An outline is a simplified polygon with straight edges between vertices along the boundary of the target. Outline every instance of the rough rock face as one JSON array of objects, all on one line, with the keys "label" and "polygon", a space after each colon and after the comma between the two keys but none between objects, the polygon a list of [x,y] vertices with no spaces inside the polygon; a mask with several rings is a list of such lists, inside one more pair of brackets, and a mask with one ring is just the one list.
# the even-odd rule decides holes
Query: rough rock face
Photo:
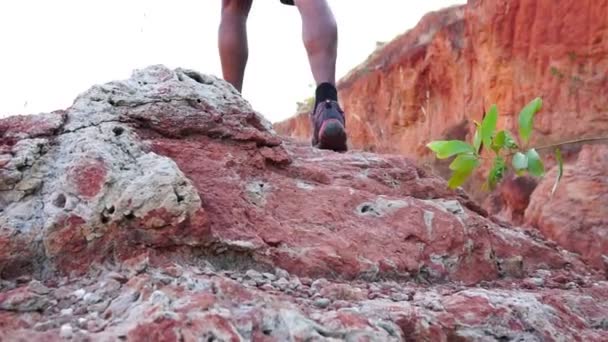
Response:
[{"label": "rough rock face", "polygon": [[[469,0],[467,5],[427,14],[416,27],[380,48],[366,61],[339,82],[341,101],[346,112],[350,143],[356,148],[380,152],[399,153],[414,158],[421,164],[431,162],[432,156],[425,146],[430,140],[449,139],[471,139],[474,129],[473,120],[481,121],[485,109],[496,102],[502,115],[499,127],[515,130],[519,112],[526,103],[540,95],[544,101],[544,109],[537,119],[532,144],[543,145],[583,138],[602,136],[608,131],[608,18],[608,0]],[[311,135],[306,113],[274,126],[283,135],[306,139]],[[434,165],[441,175],[447,176],[447,165]],[[469,190],[477,189],[476,183]],[[475,190],[472,195],[481,195]]]},{"label": "rough rock face", "polygon": [[[86,269],[93,259],[101,260],[109,253],[129,253],[134,246],[143,245],[162,246],[199,244],[208,234],[204,231],[206,216],[195,187],[172,160],[152,152],[149,143],[140,139],[134,128],[143,127],[162,135],[187,137],[192,134],[204,134],[271,145],[280,143],[268,131],[263,120],[251,110],[241,97],[213,79],[187,71],[174,72],[161,68],[153,68],[135,74],[131,80],[98,86],[79,96],[68,110],[37,116],[18,116],[2,120],[0,202],[2,210],[0,218],[0,270],[3,275],[32,270],[40,272],[47,269],[45,263],[50,261],[49,268]],[[210,112],[205,116],[198,115],[202,111]]]},{"label": "rough rock face", "polygon": [[444,181],[423,171],[405,157],[357,152],[337,154],[279,138],[266,121],[225,82],[192,71],[155,66],[134,72],[132,79],[96,86],[79,96],[68,110],[33,116],[19,116],[0,120],[0,280],[0,340],[119,340],[219,340],[224,341],[347,340],[351,341],[430,340],[606,340],[608,336],[608,283],[599,269],[586,266],[578,257],[541,238],[537,233],[493,221],[463,192],[448,191]]},{"label": "rough rock face", "polygon": [[548,175],[548,179],[540,183],[532,195],[530,204],[526,210],[525,215],[526,222],[539,228],[543,235],[555,241],[568,250],[581,254],[589,263],[597,267],[608,267],[608,146],[602,145],[591,146],[587,145],[581,151],[575,163],[566,163],[561,184],[551,199],[550,192],[553,185],[550,179],[555,176],[557,169],[553,169]]},{"label": "rough rock face", "polygon": [[278,270],[274,273],[221,271],[206,267],[169,264],[152,267],[143,261],[114,270],[98,270],[95,275],[74,279],[62,278],[53,284],[24,279],[19,282],[4,282],[0,296],[0,337],[4,341],[66,340],[85,341],[253,341],[446,341],[557,341],[562,340],[605,341],[608,336],[607,305],[608,289],[605,281],[594,283],[585,278],[565,279],[553,276],[551,271],[541,270],[513,287],[510,282],[488,283],[478,287],[467,287],[455,284],[424,286],[413,282],[399,283],[393,281],[344,283],[320,279],[303,278]]}]

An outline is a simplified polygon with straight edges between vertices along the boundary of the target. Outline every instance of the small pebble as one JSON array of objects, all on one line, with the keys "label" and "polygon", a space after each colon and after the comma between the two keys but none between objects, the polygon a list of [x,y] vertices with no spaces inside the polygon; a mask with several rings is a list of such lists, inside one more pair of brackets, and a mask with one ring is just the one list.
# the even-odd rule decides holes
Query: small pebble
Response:
[{"label": "small pebble", "polygon": [[267,279],[263,278],[260,278],[255,280],[257,286],[261,286],[269,282],[271,282]]},{"label": "small pebble", "polygon": [[295,290],[301,287],[302,285],[298,277],[294,277],[290,280],[289,285],[289,287],[293,290]]},{"label": "small pebble", "polygon": [[288,287],[289,283],[289,281],[288,280],[284,278],[280,278],[280,279],[276,281],[274,285],[282,291],[283,291]]},{"label": "small pebble", "polygon": [[60,331],[60,337],[67,339],[70,339],[73,335],[73,331],[72,327],[69,323],[61,326]]},{"label": "small pebble", "polygon": [[90,313],[97,313],[102,312],[106,310],[110,303],[110,301],[101,301],[101,302],[91,305],[90,304],[87,308],[87,311]]},{"label": "small pebble", "polygon": [[256,287],[257,286],[257,282],[254,280],[246,280],[242,283],[246,286],[252,287]]},{"label": "small pebble", "polygon": [[41,295],[50,293],[51,290],[40,282],[36,280],[32,280],[29,285],[29,289],[34,293],[39,294]]},{"label": "small pebble", "polygon": [[249,269],[245,274],[248,278],[253,279],[257,279],[262,277],[262,275],[258,272],[252,269]]},{"label": "small pebble", "polygon": [[82,297],[85,296],[86,292],[84,289],[83,289],[79,289],[71,293],[78,299],[84,298]]},{"label": "small pebble", "polygon": [[19,277],[15,280],[17,283],[18,284],[24,284],[28,283],[32,280],[31,276],[27,275],[23,275]]},{"label": "small pebble", "polygon": [[108,293],[118,291],[121,287],[121,283],[118,281],[114,279],[109,279],[103,286],[103,293],[107,294]]},{"label": "small pebble", "polygon": [[405,293],[395,292],[390,295],[390,299],[395,302],[399,302],[406,301],[410,300],[410,297]]},{"label": "small pebble", "polygon": [[534,278],[528,278],[523,281],[523,284],[525,288],[528,288],[533,289],[544,285],[544,279],[536,277],[532,277]]},{"label": "small pebble", "polygon": [[352,308],[353,306],[354,305],[350,302],[343,300],[338,300],[333,303],[333,308],[335,309]]},{"label": "small pebble", "polygon": [[73,314],[73,308],[65,308],[67,309],[63,309],[60,311],[60,315],[63,316],[69,316]]},{"label": "small pebble", "polygon": [[174,265],[168,267],[163,270],[163,273],[167,275],[175,278],[179,277],[183,275],[183,270],[181,267]]},{"label": "small pebble", "polygon": [[275,289],[275,287],[268,283],[265,284],[259,287],[261,290],[268,291],[274,291]]},{"label": "small pebble", "polygon": [[87,313],[87,306],[79,306],[75,308],[73,312],[74,315],[83,315]]},{"label": "small pebble", "polygon": [[535,273],[536,274],[540,277],[542,278],[551,276],[551,271],[543,269],[538,269],[540,270],[536,270]]},{"label": "small pebble", "polygon": [[305,286],[311,286],[312,282],[313,282],[311,278],[303,277],[304,278],[300,278],[301,283]]},{"label": "small pebble", "polygon": [[45,331],[56,328],[57,326],[56,322],[52,321],[48,321],[44,322],[39,322],[34,325],[33,329],[36,331]]},{"label": "small pebble", "polygon": [[317,291],[322,288],[330,284],[328,280],[324,278],[320,278],[312,282],[311,287],[312,288]]},{"label": "small pebble", "polygon": [[195,266],[191,269],[192,273],[197,274],[195,275],[200,275],[204,274],[204,271],[200,268]]},{"label": "small pebble", "polygon": [[87,293],[81,298],[88,304],[94,304],[99,302],[103,299],[100,296],[94,293]]},{"label": "small pebble", "polygon": [[277,279],[275,275],[270,273],[263,273],[263,276],[267,279],[271,281],[275,281]]},{"label": "small pebble", "polygon": [[127,277],[122,274],[115,272],[111,271],[113,272],[109,272],[107,276],[110,278],[115,280],[121,283],[126,283],[127,281]]},{"label": "small pebble", "polygon": [[275,275],[280,278],[289,278],[289,273],[283,269],[277,268],[275,271]]},{"label": "small pebble", "polygon": [[330,304],[330,300],[326,298],[318,298],[314,301],[314,305],[319,308],[323,309],[328,307]]}]

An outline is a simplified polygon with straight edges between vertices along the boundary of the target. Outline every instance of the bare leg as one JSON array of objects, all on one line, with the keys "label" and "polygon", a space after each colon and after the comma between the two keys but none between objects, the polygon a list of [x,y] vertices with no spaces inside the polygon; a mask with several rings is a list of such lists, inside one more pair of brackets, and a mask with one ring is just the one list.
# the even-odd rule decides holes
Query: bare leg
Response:
[{"label": "bare leg", "polygon": [[295,4],[299,10],[302,20],[302,34],[305,47],[307,52],[312,73],[317,85],[315,92],[315,105],[311,117],[313,128],[312,144],[318,148],[344,152],[348,149],[344,113],[339,107],[337,90],[335,86],[335,71],[337,55],[337,43],[338,39],[337,26],[332,12],[326,0],[295,0]]},{"label": "bare leg", "polygon": [[222,68],[223,76],[226,81],[230,83],[240,92],[242,91],[243,80],[248,57],[248,51],[247,32],[246,27],[247,19],[253,0],[222,0],[222,5],[221,22],[219,27],[218,44]]},{"label": "bare leg", "polygon": [[307,51],[312,73],[317,85],[327,82],[335,86],[335,67],[337,55],[337,45],[338,37],[336,21],[330,8],[326,0],[295,0],[295,4],[299,10],[302,20],[302,34],[305,47]]}]

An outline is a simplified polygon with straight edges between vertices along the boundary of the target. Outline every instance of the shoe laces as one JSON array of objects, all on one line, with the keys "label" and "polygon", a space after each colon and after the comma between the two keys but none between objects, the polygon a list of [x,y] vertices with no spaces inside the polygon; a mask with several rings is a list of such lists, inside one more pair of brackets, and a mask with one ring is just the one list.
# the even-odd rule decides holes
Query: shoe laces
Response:
[{"label": "shoe laces", "polygon": [[[339,114],[340,113],[343,118],[344,116],[344,112],[341,108],[337,102],[329,99],[326,100],[322,102],[324,103],[319,103],[318,106],[323,105],[325,106],[325,109],[330,110],[331,110],[333,106]],[[323,113],[322,112],[315,109],[315,116],[321,115]]]}]

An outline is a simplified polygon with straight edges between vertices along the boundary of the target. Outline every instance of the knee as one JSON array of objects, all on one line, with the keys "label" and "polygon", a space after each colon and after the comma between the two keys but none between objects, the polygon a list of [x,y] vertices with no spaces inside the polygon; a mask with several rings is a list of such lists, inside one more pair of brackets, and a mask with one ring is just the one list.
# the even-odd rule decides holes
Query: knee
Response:
[{"label": "knee", "polygon": [[337,35],[337,25],[333,13],[326,0],[295,0],[295,4],[299,11],[305,26],[310,26],[304,28],[327,37],[332,37]]},{"label": "knee", "polygon": [[222,0],[222,16],[236,16],[246,18],[248,16],[253,0]]}]

